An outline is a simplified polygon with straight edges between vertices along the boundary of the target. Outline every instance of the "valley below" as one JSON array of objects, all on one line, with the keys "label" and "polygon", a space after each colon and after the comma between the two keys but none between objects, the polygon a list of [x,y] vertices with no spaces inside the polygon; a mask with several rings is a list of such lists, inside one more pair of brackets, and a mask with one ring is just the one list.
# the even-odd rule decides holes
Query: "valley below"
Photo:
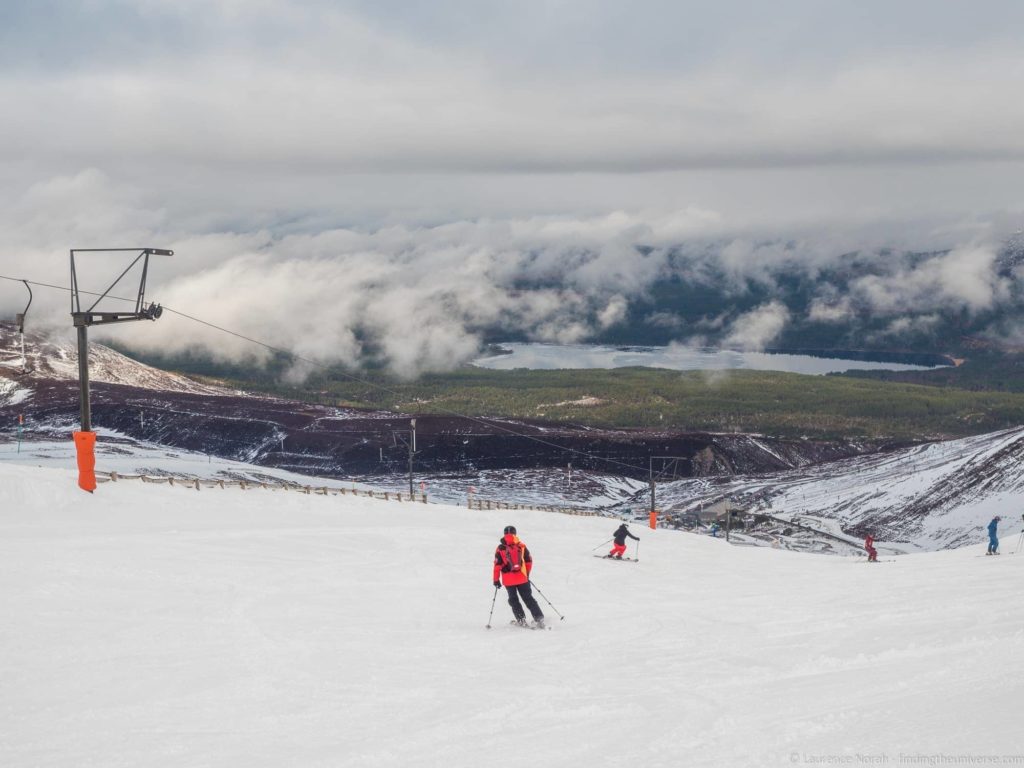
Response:
[{"label": "valley below", "polygon": [[[698,529],[728,513],[736,518],[735,542],[813,551],[854,552],[867,531],[901,551],[962,546],[976,539],[989,513],[1015,514],[1014,500],[1024,488],[1020,467],[1024,396],[1014,393],[967,392],[896,383],[751,371],[730,372],[722,381],[701,380],[702,375],[632,368],[615,371],[462,371],[438,377],[374,388],[368,380],[309,381],[294,399],[277,392],[248,390],[236,382],[192,378],[148,366],[97,343],[91,349],[93,422],[100,434],[101,457],[127,457],[126,470],[175,474],[152,457],[165,449],[165,465],[175,456],[207,458],[215,477],[214,462],[227,460],[316,480],[349,481],[391,491],[418,490],[443,503],[567,508],[644,521],[651,502],[649,480],[655,480],[659,525]],[[73,465],[69,435],[78,425],[78,390],[73,349],[43,338],[32,338],[23,367],[8,330],[6,356],[0,369],[0,415],[3,459],[49,455]],[[630,391],[661,410],[657,425],[622,428],[609,415]],[[729,430],[684,428],[682,414],[711,414],[728,403],[737,426]],[[790,424],[773,435],[737,427],[773,419]],[[859,434],[836,436],[845,419],[862,426]],[[947,427],[931,433],[918,425],[939,422]],[[409,441],[415,421],[415,447],[410,465]]]}]

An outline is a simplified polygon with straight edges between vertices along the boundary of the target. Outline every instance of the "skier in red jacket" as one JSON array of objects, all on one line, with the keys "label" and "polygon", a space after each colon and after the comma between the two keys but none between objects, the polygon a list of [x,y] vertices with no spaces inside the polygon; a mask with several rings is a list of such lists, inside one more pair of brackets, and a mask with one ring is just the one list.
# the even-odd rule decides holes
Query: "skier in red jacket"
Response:
[{"label": "skier in red jacket", "polygon": [[639,541],[639,537],[633,535],[628,529],[627,523],[623,522],[613,535],[614,544],[612,550],[604,557],[617,559],[621,560],[626,550],[626,537]]},{"label": "skier in red jacket", "polygon": [[874,541],[873,536],[869,533],[866,537],[864,543],[864,547],[868,555],[868,562],[877,562],[877,551],[874,545]]},{"label": "skier in red jacket", "polygon": [[522,626],[527,625],[525,612],[520,602],[520,598],[525,603],[538,627],[544,627],[544,616],[532,593],[529,579],[533,564],[531,555],[527,547],[518,538],[516,528],[510,525],[505,527],[503,536],[495,552],[493,570],[493,585],[496,589],[503,584],[508,591],[508,601],[512,609],[516,623]]}]

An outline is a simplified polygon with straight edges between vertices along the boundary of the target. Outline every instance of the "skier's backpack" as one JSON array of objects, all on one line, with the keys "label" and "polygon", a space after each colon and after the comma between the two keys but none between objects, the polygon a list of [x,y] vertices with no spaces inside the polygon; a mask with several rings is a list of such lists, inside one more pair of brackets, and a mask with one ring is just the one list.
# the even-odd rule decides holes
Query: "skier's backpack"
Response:
[{"label": "skier's backpack", "polygon": [[507,573],[520,572],[523,566],[521,545],[517,543],[512,545],[504,544],[501,550],[503,563],[502,572]]}]

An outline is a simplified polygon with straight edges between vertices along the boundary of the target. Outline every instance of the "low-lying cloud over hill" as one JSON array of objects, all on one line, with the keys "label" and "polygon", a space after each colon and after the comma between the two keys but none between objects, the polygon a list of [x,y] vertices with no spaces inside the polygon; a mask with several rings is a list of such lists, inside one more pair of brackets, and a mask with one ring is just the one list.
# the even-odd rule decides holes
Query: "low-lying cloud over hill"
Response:
[{"label": "low-lying cloud over hill", "polygon": [[[889,343],[932,329],[942,316],[981,317],[1017,305],[1021,273],[1006,256],[1008,245],[1001,221],[980,221],[951,234],[916,225],[896,240],[863,224],[793,233],[786,239],[766,229],[760,238],[749,226],[731,232],[725,217],[703,210],[464,220],[424,226],[339,227],[304,233],[281,234],[269,229],[228,232],[180,232],[159,209],[149,207],[96,171],[37,185],[0,218],[14,242],[3,263],[4,274],[66,285],[66,246],[132,242],[175,248],[174,258],[153,258],[148,295],[172,308],[320,361],[358,363],[370,352],[402,375],[451,367],[474,356],[485,337],[505,335],[566,344],[600,338],[623,324],[644,325],[677,341],[711,341],[748,350],[772,346],[796,322],[844,329],[871,326],[871,341]],[[156,323],[117,328],[116,337],[135,346],[174,354],[204,344],[217,354],[233,359],[260,351],[250,344],[169,314]],[[648,311],[658,292],[672,283],[716,298],[715,310],[696,314],[692,305],[667,300]],[[81,261],[84,287],[101,288],[118,273],[123,260],[90,255]],[[33,317],[66,326],[67,296],[40,289]],[[4,305],[16,309],[22,294],[18,283],[3,285]]]}]

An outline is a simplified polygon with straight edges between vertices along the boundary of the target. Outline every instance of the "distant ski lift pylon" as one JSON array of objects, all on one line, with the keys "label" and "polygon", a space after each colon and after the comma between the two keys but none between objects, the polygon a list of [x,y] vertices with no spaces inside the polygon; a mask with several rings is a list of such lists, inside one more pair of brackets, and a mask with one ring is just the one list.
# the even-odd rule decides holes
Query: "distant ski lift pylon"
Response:
[{"label": "distant ski lift pylon", "polygon": [[[173,250],[152,248],[90,248],[70,250],[71,285],[71,313],[74,326],[77,330],[79,372],[81,428],[74,436],[79,474],[79,487],[91,493],[96,489],[95,470],[95,435],[92,430],[89,385],[88,350],[88,339],[87,330],[89,326],[141,320],[157,320],[162,314],[162,307],[158,304],[145,302],[145,291],[150,255],[173,256]],[[136,257],[87,309],[83,310],[76,266],[76,253],[118,253],[137,252]],[[134,311],[101,311],[96,308],[132,269],[141,263],[141,273]]]},{"label": "distant ski lift pylon", "polygon": [[20,338],[21,350],[21,370],[18,375],[24,375],[29,372],[25,350],[24,327],[26,318],[33,299],[33,294],[28,280],[22,280],[29,294],[29,299],[24,311],[21,313],[16,314],[16,321]]}]

